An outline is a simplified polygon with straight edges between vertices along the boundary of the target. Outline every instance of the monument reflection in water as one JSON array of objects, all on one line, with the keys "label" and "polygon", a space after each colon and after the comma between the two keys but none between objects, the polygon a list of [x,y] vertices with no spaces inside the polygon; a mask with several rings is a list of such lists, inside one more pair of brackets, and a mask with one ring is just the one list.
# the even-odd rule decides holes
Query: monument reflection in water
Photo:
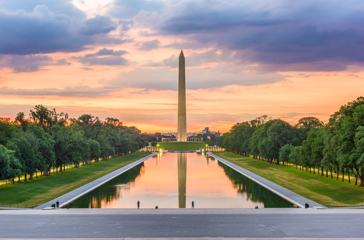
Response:
[{"label": "monument reflection in water", "polygon": [[98,188],[75,200],[69,207],[74,208],[135,208],[138,200],[141,204],[141,208],[153,208],[157,206],[160,208],[190,208],[193,200],[195,203],[195,208],[253,208],[257,206],[260,208],[284,208],[295,207],[289,202],[242,175],[234,170],[220,163],[213,158],[197,153],[166,153],[155,156],[149,159],[130,170],[106,183]]},{"label": "monument reflection in water", "polygon": [[187,167],[187,153],[177,153],[178,163],[178,204],[179,208],[186,208],[186,187]]}]

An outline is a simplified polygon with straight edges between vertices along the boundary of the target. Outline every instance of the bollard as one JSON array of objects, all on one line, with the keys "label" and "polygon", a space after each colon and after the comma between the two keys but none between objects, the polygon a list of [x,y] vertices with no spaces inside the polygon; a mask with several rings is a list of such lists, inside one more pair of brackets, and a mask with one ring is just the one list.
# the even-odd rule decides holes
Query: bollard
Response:
[{"label": "bollard", "polygon": [[305,203],[305,209],[309,208],[309,204]]}]

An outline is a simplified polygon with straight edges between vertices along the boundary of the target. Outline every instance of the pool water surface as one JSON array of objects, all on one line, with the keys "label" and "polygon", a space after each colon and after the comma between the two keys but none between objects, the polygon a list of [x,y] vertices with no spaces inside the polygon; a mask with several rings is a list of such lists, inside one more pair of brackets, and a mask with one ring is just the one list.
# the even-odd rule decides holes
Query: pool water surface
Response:
[{"label": "pool water surface", "polygon": [[117,177],[75,200],[68,206],[71,208],[136,208],[139,200],[141,208],[181,208],[191,208],[192,201],[194,201],[195,208],[253,208],[257,206],[260,208],[291,208],[295,206],[291,203],[232,169],[224,165],[213,158],[199,153],[159,153],[159,154],[147,160]]}]

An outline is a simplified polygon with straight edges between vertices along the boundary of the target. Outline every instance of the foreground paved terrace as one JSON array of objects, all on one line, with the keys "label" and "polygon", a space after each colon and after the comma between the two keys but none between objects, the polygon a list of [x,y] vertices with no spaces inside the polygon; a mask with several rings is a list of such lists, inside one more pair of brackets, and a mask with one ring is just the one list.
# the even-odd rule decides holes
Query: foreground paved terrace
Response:
[{"label": "foreground paved terrace", "polygon": [[364,209],[358,209],[138,209],[63,209],[59,210],[0,210],[0,238],[69,238],[73,239],[84,238],[200,238],[208,237],[219,238],[225,237],[230,238],[350,238],[362,238],[364,233],[361,222],[364,218]]}]

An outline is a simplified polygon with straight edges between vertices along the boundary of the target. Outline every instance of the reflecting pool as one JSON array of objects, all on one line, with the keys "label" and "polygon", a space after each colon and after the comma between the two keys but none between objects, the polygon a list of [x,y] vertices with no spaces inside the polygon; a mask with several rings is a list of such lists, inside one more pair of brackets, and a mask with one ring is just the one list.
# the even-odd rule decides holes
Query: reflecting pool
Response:
[{"label": "reflecting pool", "polygon": [[75,208],[136,208],[138,200],[141,208],[153,208],[157,206],[160,208],[190,208],[193,200],[195,204],[195,208],[253,208],[257,206],[260,208],[289,208],[295,206],[291,203],[214,159],[198,153],[163,153],[153,157],[72,202],[68,207]]}]

